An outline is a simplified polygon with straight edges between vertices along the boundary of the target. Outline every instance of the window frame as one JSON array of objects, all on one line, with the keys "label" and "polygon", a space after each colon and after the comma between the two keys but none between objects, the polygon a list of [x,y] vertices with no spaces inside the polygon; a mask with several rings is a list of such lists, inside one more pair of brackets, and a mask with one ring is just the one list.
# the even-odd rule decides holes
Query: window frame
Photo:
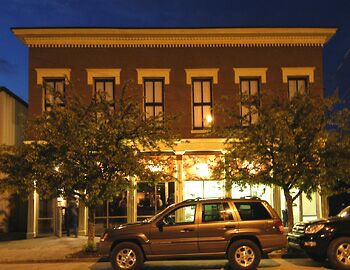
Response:
[{"label": "window frame", "polygon": [[[197,217],[198,205],[195,203],[192,204],[182,205],[173,209],[163,216],[162,217],[160,220],[162,221],[173,213],[174,213],[180,209],[182,208],[191,207],[193,206],[194,207],[194,211],[193,218],[194,216],[193,222],[183,222],[171,224],[163,224],[164,227],[172,227],[177,226],[190,225],[197,224]],[[175,222],[176,220],[176,213],[175,215]]]},{"label": "window frame", "polygon": [[290,91],[290,81],[296,81],[296,89],[295,96],[296,96],[299,95],[298,90],[298,81],[304,81],[305,83],[305,94],[309,94],[309,77],[307,76],[289,76],[287,77],[288,91],[288,99],[291,100],[294,96],[292,97],[291,98]]},{"label": "window frame", "polygon": [[[165,97],[164,88],[165,84],[165,80],[162,76],[162,78],[152,78],[144,77],[143,80],[143,90],[144,104],[143,102],[144,108],[145,118],[152,117],[156,117],[155,110],[156,107],[160,107],[161,105],[162,110],[162,114],[164,114],[165,107],[164,105]],[[161,82],[162,86],[161,92],[162,101],[161,103],[157,102],[155,102],[155,83],[157,82]],[[152,82],[153,102],[146,102],[146,82]],[[147,107],[153,107],[153,113],[151,116],[147,116]]]},{"label": "window frame", "polygon": [[43,80],[44,98],[43,96],[44,106],[44,111],[50,111],[46,109],[48,108],[52,108],[51,109],[55,106],[60,107],[64,107],[65,105],[64,101],[56,103],[56,100],[54,99],[53,103],[48,103],[47,100],[47,93],[48,89],[47,88],[47,84],[51,82],[54,84],[53,90],[57,91],[56,86],[56,85],[58,82],[62,82],[63,84],[63,96],[65,99],[66,93],[66,85],[65,81],[66,81],[64,77],[44,77]]},{"label": "window frame", "polygon": [[[205,128],[204,123],[204,118],[203,107],[209,105],[210,107],[210,111],[212,119],[213,119],[213,78],[211,77],[192,77],[191,85],[192,91],[192,129],[195,130],[206,130],[211,129],[213,125],[213,121],[212,121],[210,126]],[[210,102],[203,102],[203,82],[205,81],[209,81],[210,85]],[[201,84],[201,102],[195,102],[194,93],[194,83],[196,82],[200,82]],[[201,127],[195,127],[195,107],[201,107],[202,120],[200,121],[202,122]]]},{"label": "window frame", "polygon": [[[238,201],[233,203],[235,208],[237,212],[237,214],[241,222],[258,221],[264,221],[271,220],[273,219],[273,215],[262,201],[261,202],[257,202],[251,201],[253,202],[246,201],[248,202],[242,202]],[[239,205],[241,205],[242,204],[249,205],[251,206],[250,210],[252,213],[252,210],[256,207],[251,207],[254,205],[258,205],[259,204],[261,209],[264,209],[265,214],[269,215],[268,216],[268,218],[243,218],[242,217],[241,211]],[[244,215],[242,216],[244,217]]]},{"label": "window frame", "polygon": [[242,94],[242,81],[248,81],[249,83],[249,90],[248,88],[249,94],[249,98],[251,95],[251,81],[256,81],[257,83],[257,90],[258,102],[258,106],[261,106],[261,97],[260,93],[261,89],[261,77],[240,77],[239,85],[240,97],[240,111],[241,121],[241,125],[251,125],[252,123],[252,114],[250,110],[249,117],[249,122],[247,123],[243,123],[242,107],[244,106],[242,100],[243,95]]},{"label": "window frame", "polygon": [[115,95],[115,87],[116,81],[114,77],[94,77],[93,80],[93,95],[96,100],[97,98],[96,93],[96,87],[97,83],[99,83],[103,82],[103,91],[105,95],[106,93],[106,82],[112,82],[113,89],[112,91],[113,93],[112,102],[110,102],[106,99],[109,103],[109,107],[115,110],[116,106]]},{"label": "window frame", "polygon": [[[203,202],[201,205],[201,223],[205,224],[212,223],[231,222],[235,222],[235,217],[234,217],[232,209],[229,203],[225,201],[223,202],[219,201],[221,202]],[[223,220],[210,220],[206,221],[204,217],[205,217],[205,205],[214,205],[214,204],[218,205],[221,204],[223,210],[221,210],[225,212],[223,213],[222,212]],[[227,210],[231,210],[231,213],[225,213]],[[227,217],[230,215],[231,217],[231,219]]]}]

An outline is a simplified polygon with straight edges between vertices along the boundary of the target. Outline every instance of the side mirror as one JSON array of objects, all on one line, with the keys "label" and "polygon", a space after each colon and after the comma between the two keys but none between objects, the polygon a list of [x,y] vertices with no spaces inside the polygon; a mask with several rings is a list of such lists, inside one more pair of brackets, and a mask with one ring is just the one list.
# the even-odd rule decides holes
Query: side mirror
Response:
[{"label": "side mirror", "polygon": [[164,224],[163,220],[160,220],[156,222],[156,226],[158,227],[159,231],[161,231],[162,233]]}]

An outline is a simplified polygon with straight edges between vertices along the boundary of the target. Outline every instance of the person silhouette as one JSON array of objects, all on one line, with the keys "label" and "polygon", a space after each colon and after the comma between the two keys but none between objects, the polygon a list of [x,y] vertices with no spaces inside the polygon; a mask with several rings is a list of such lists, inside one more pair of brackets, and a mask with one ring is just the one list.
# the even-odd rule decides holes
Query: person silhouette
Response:
[{"label": "person silhouette", "polygon": [[78,237],[78,231],[77,227],[78,219],[78,209],[76,200],[73,198],[71,198],[68,203],[67,210],[67,228],[66,228],[68,238],[70,235],[70,230],[73,229],[73,234],[76,236],[74,237]]}]

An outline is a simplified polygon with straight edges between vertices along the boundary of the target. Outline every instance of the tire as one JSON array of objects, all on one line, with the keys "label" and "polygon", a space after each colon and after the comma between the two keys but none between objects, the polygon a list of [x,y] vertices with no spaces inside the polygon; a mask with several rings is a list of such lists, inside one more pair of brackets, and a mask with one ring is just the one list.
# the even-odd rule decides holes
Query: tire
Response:
[{"label": "tire", "polygon": [[110,255],[110,259],[113,269],[118,270],[136,270],[140,269],[143,264],[144,260],[144,256],[142,251],[140,247],[136,244],[131,242],[124,242],[117,244],[113,249]]},{"label": "tire", "polygon": [[326,257],[318,254],[311,253],[307,253],[308,257],[314,261],[316,262],[320,262],[320,263],[325,261]]},{"label": "tire", "polygon": [[350,268],[350,237],[341,237],[334,239],[330,244],[327,251],[327,253],[328,259],[332,267],[336,269],[349,270]]},{"label": "tire", "polygon": [[228,254],[227,254],[230,266],[234,269],[239,270],[249,270],[256,269],[260,263],[261,257],[261,252],[257,244],[250,240],[246,240],[238,240],[233,242],[230,246],[228,250]]}]

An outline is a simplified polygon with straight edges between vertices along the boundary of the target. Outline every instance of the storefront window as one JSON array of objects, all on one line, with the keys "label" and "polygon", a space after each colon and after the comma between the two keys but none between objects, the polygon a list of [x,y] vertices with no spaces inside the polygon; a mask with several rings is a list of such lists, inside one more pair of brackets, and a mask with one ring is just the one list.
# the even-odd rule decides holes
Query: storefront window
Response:
[{"label": "storefront window", "polygon": [[306,194],[303,193],[302,196],[303,215],[303,221],[312,220],[317,219],[317,197],[316,193],[312,193],[311,198],[312,199],[308,199],[306,195]]},{"label": "storefront window", "polygon": [[190,181],[192,180],[188,180],[184,182],[184,200],[188,199],[199,198],[220,198],[225,197],[225,189],[224,180],[217,181],[215,180],[198,180]]},{"label": "storefront window", "polygon": [[114,198],[110,201],[106,201],[100,206],[96,208],[95,215],[95,228],[97,234],[103,233],[105,228],[109,228],[119,224],[126,223],[127,221],[127,194],[126,192]]},{"label": "storefront window", "polygon": [[256,197],[262,200],[265,200],[271,204],[272,204],[273,199],[272,198],[272,194],[271,187],[263,185],[247,185],[243,187],[237,185],[233,185],[232,188],[232,196],[233,198],[252,197]]},{"label": "storefront window", "polygon": [[140,182],[137,186],[137,220],[142,220],[146,218],[150,217],[162,210],[167,206],[174,203],[174,182],[157,183],[156,187],[144,182]]},{"label": "storefront window", "polygon": [[48,199],[39,199],[39,206],[38,227],[38,235],[42,235],[53,234],[54,230],[54,224],[53,209],[54,209],[53,205],[53,201]]}]

